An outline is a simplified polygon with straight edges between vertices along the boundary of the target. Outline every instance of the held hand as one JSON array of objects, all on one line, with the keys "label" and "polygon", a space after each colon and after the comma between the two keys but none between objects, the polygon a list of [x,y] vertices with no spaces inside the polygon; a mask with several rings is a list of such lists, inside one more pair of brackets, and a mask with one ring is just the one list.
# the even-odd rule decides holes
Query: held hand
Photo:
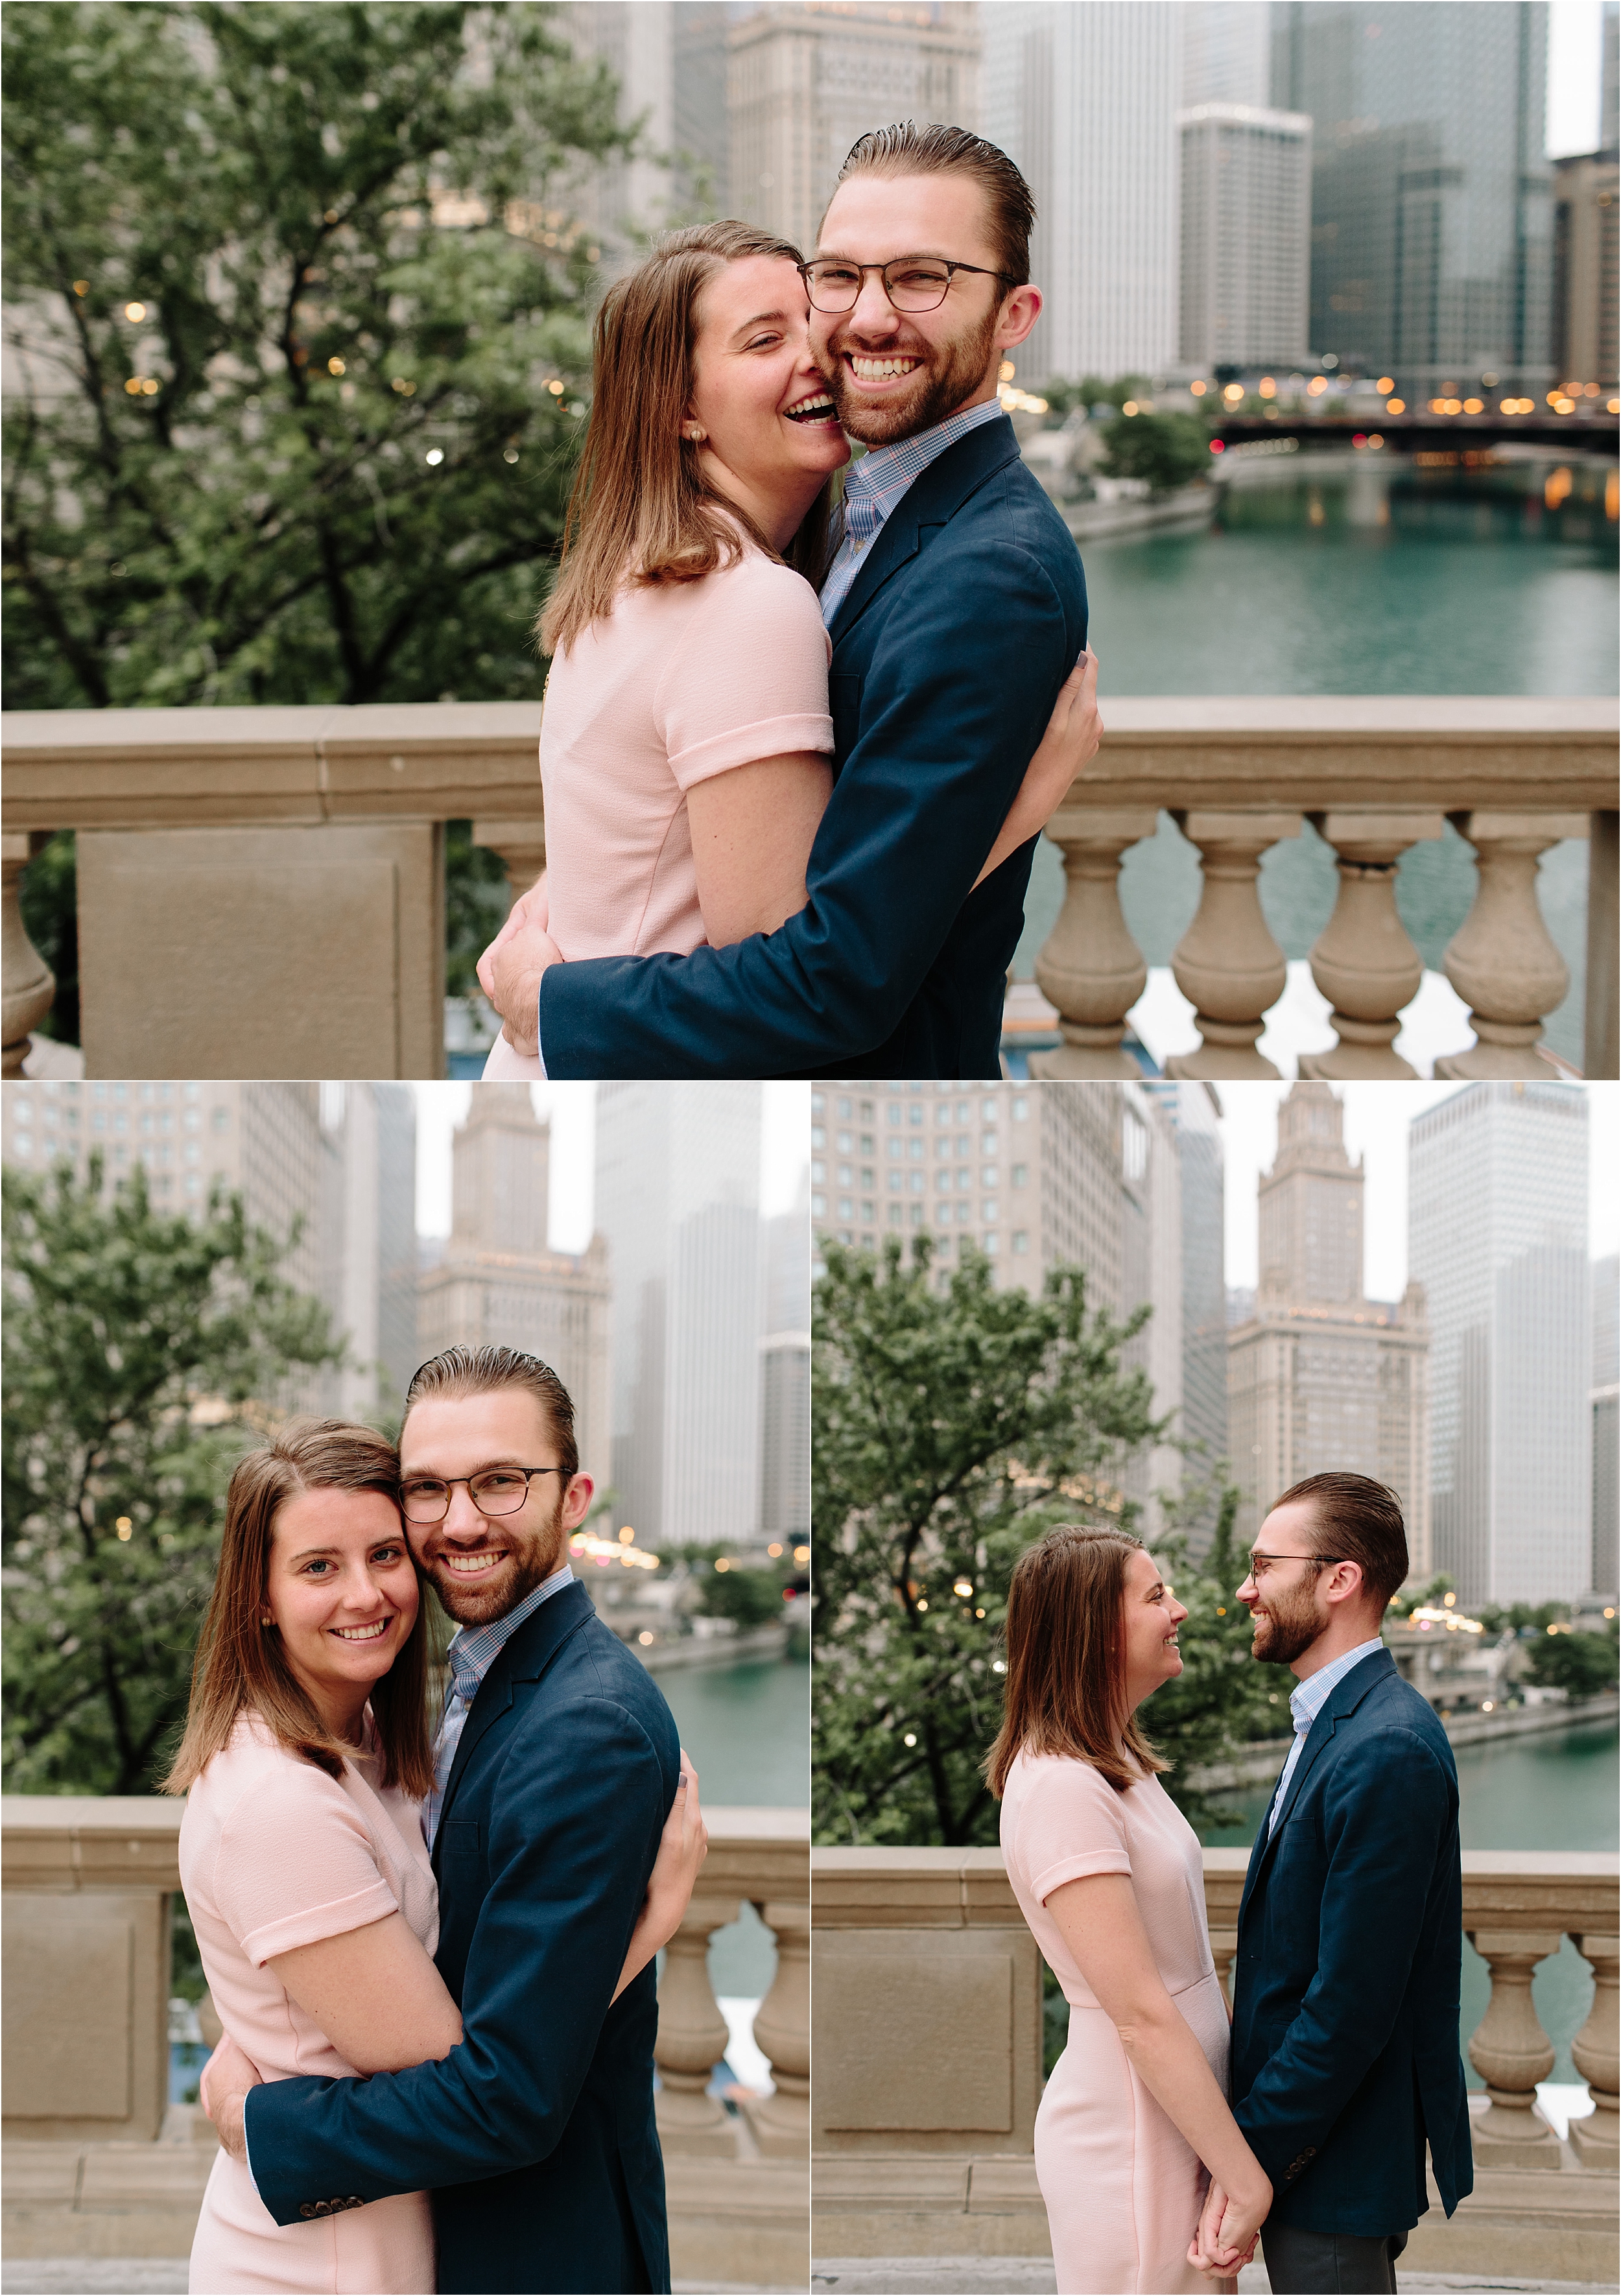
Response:
[{"label": "held hand", "polygon": [[1247,2206],[1235,2201],[1212,2178],[1195,2235],[1188,2252],[1188,2260],[1211,2278],[1226,2279],[1253,2259],[1260,2226],[1271,2206],[1271,2186],[1264,2181],[1265,2204],[1255,2199]]},{"label": "held hand", "polygon": [[504,944],[526,925],[536,925],[544,931],[549,930],[549,901],[547,873],[544,871],[534,885],[514,903],[500,931],[485,950],[476,968],[480,985],[492,1004],[495,1000],[495,958]]},{"label": "held hand", "polygon": [[561,951],[544,927],[528,922],[520,926],[503,941],[497,941],[486,955],[490,958],[490,980],[487,992],[503,1021],[503,1034],[517,1051],[532,1055],[537,1050],[539,984],[547,965],[562,961]]},{"label": "held hand", "polygon": [[215,2104],[242,2094],[262,2080],[256,2066],[227,2032],[221,2039],[202,2069],[199,2087],[200,2102],[205,2116],[217,2123]]},{"label": "held hand", "polygon": [[1097,753],[1104,729],[1097,701],[1098,660],[1089,648],[1080,657],[1060,690],[1046,731],[1029,765],[1020,793],[1021,811],[1027,800],[1043,826],[1061,803],[1074,780],[1080,776]]},{"label": "held hand", "polygon": [[708,1835],[700,1804],[698,1775],[685,1750],[682,1750],[680,1775],[674,1801],[665,1824],[649,1885],[646,1914],[654,1942],[661,1947],[674,1935],[686,1912],[700,1869],[707,1855]]},{"label": "held hand", "polygon": [[222,2146],[233,2159],[245,2165],[247,2161],[245,2129],[245,2094],[232,2094],[218,2101],[218,2108],[212,2116]]}]

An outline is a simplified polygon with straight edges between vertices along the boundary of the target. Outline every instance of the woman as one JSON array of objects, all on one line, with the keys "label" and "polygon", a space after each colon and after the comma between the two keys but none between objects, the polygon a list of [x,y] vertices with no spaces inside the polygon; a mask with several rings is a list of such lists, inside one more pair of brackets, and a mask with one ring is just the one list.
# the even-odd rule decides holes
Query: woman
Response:
[{"label": "woman", "polygon": [[1146,2292],[1160,2296],[1209,2284],[1193,2247],[1210,2178],[1227,2194],[1219,2258],[1228,2273],[1248,2258],[1273,2192],[1226,2104],[1229,2015],[1209,1949],[1199,1841],[1157,1781],[1167,1765],[1155,1754],[1136,1720],[1136,1709],[1183,1669],[1175,1632],[1186,1615],[1139,1542],[1124,1532],[1057,1526],[1024,1553],[1011,1575],[1006,1624],[1007,1675],[1004,1723],[986,1765],[991,1789],[1002,1800],[1001,1836],[1010,1881],[1032,1932],[1070,2004],[1068,2044],[1045,2087],[1036,2126],[1036,2155],[1062,2294]]},{"label": "woman", "polygon": [[[493,990],[492,954],[525,917],[545,925],[567,958],[689,951],[772,931],[806,904],[806,863],[831,788],[831,647],[813,585],[823,573],[831,480],[849,451],[808,342],[808,303],[795,248],[747,225],[726,221],[677,232],[605,296],[595,326],[593,411],[566,523],[561,569],[540,623],[540,644],[553,658],[540,744],[549,867],[480,961],[480,980]],[[1093,714],[1077,709],[1077,669],[980,876],[1040,830],[1098,744]],[[517,1053],[503,1034],[484,1070],[487,1078],[538,1078],[538,1059]]]},{"label": "woman", "polygon": [[[461,2017],[432,1960],[438,1936],[437,1889],[420,1823],[420,1802],[434,1783],[427,1721],[429,1641],[422,1590],[397,1513],[397,1455],[379,1433],[332,1421],[295,1423],[239,1464],[230,1483],[220,1562],[197,1654],[188,1722],[167,1788],[188,1793],[178,1847],[182,1880],[211,1996],[228,2037],[263,2079],[392,2071],[447,2054],[462,2038]],[[401,2194],[287,2228],[276,2226],[244,2169],[222,2149],[213,2164],[191,2256],[192,2290],[431,2292],[437,2284],[429,2194]],[[705,1845],[695,1787],[684,1777],[617,1989],[621,1991],[679,1925]]]}]

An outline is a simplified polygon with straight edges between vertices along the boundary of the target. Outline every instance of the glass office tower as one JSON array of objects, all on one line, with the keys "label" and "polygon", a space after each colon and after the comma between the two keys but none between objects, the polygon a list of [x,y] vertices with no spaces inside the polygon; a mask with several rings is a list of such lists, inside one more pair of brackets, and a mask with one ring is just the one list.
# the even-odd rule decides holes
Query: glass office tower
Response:
[{"label": "glass office tower", "polygon": [[1551,381],[1552,185],[1543,150],[1548,8],[1539,0],[1413,0],[1395,8],[1371,0],[1285,0],[1273,8],[1272,104],[1314,118],[1311,336],[1314,352],[1336,356],[1343,368],[1392,376],[1411,404],[1491,377],[1504,389],[1517,383],[1539,396]]}]

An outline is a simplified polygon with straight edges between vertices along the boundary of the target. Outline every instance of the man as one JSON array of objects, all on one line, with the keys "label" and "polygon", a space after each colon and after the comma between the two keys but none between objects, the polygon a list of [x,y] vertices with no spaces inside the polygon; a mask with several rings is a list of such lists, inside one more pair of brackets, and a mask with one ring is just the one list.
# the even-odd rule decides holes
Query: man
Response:
[{"label": "man", "polygon": [[[1396,2261],[1427,2205],[1425,2144],[1447,2215],[1472,2188],[1472,2164],[1459,2036],[1461,1873],[1456,1772],[1448,1739],[1426,1701],[1401,1678],[1380,1636],[1385,1608],[1407,1575],[1408,1553],[1399,1502],[1391,1491],[1358,1474],[1328,1472],[1296,1484],[1265,1519],[1238,1598],[1252,1613],[1255,1657],[1292,1670],[1295,1740],[1251,1858],[1239,1918],[1232,2045],[1232,2092],[1236,2120],[1274,2187],[1260,2240],[1273,2291],[1394,2291]],[[1196,2261],[1231,2270],[1233,2252],[1217,2246],[1224,2195],[1214,2188],[1200,2221]]]},{"label": "man", "polygon": [[[535,1049],[552,1077],[749,1076],[813,1073],[995,1078],[1006,972],[1020,931],[1034,838],[974,886],[1086,636],[1085,590],[1075,542],[1022,460],[996,394],[1000,363],[1034,326],[1043,299],[1027,279],[1033,201],[1021,174],[997,148],[957,128],[905,124],[864,136],[847,158],[806,272],[813,347],[847,432],[872,450],[846,480],[843,538],[822,592],[833,651],[834,791],[809,859],[806,906],[775,932],[724,948],[565,964],[544,931],[521,918],[488,951],[480,975],[520,1049]],[[922,255],[944,283],[931,306],[901,260]]]},{"label": "man", "polygon": [[[488,1347],[451,1349],[421,1367],[411,1384],[400,1439],[402,1505],[413,1556],[460,1628],[448,1651],[452,1688],[435,1747],[436,1788],[422,1814],[440,1893],[439,1970],[463,2017],[464,2043],[442,2060],[368,2079],[294,2079],[250,2088],[245,2102],[246,2160],[260,2196],[280,2225],[392,2194],[432,2188],[440,2291],[667,2291],[670,2285],[662,2167],[652,2109],[657,1982],[651,1964],[611,2001],[681,1768],[676,1730],[662,1694],[597,1615],[567,1563],[568,1536],[585,1519],[594,1483],[577,1470],[571,1400],[554,1373],[530,1355]],[[243,2158],[242,2100],[217,2112],[222,2141]]]}]

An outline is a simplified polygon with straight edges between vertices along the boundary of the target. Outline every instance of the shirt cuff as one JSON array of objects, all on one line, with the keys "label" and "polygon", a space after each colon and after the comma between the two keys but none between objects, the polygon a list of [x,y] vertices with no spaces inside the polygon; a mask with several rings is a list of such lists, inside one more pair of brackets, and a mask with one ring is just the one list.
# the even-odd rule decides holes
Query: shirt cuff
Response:
[{"label": "shirt cuff", "polygon": [[536,1004],[536,1057],[541,1079],[545,1080],[547,1076],[543,1046],[540,1037],[539,997],[537,989]]},{"label": "shirt cuff", "polygon": [[247,2125],[246,2104],[246,2098],[244,2098],[243,2139],[244,2150],[244,2161],[250,2181],[254,2183],[255,2191],[258,2195],[257,2182],[254,2178],[249,2145]]}]

